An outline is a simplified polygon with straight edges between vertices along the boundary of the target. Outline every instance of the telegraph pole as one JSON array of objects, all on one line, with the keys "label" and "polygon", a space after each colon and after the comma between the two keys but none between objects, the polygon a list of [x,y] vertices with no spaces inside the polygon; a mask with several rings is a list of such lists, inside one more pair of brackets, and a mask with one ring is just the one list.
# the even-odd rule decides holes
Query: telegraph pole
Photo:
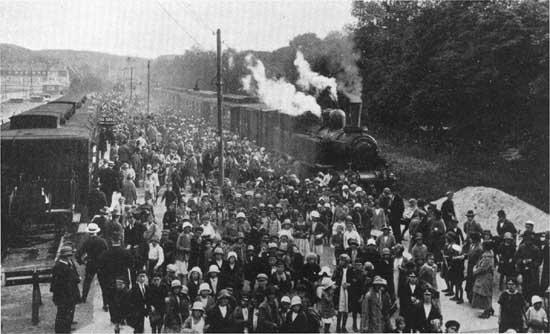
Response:
[{"label": "telegraph pole", "polygon": [[130,67],[130,94],[129,101],[131,105],[132,99],[133,82],[133,67]]},{"label": "telegraph pole", "polygon": [[150,61],[148,61],[147,66],[147,113],[151,112],[150,111]]},{"label": "telegraph pole", "polygon": [[220,192],[222,188],[224,181],[224,160],[223,151],[224,153],[223,144],[223,127],[222,123],[223,119],[222,114],[222,101],[223,103],[222,88],[223,83],[222,80],[222,66],[221,33],[220,29],[217,29],[217,98],[218,120],[219,147],[219,167],[220,171],[219,176],[219,180]]}]

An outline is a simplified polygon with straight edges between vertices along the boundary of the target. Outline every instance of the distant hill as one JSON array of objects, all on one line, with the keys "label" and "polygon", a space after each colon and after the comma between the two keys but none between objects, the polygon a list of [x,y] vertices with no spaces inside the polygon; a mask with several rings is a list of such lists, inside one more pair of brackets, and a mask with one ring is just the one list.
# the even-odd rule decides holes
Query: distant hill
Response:
[{"label": "distant hill", "polygon": [[0,44],[0,63],[2,67],[13,68],[29,68],[38,69],[42,68],[46,69],[56,65],[64,66],[68,67],[72,76],[81,77],[92,75],[114,83],[124,77],[129,78],[129,63],[134,69],[133,77],[137,80],[143,80],[146,76],[146,67],[147,59],[134,57],[130,58],[123,56],[91,51],[63,50],[32,50],[12,44]]}]

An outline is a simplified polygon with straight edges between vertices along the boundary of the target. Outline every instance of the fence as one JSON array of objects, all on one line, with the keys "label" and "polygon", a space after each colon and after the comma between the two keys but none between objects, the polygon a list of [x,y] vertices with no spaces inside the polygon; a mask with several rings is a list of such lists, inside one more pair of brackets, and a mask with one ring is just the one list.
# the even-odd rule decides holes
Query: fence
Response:
[{"label": "fence", "polygon": [[36,326],[39,322],[39,309],[42,303],[40,287],[40,283],[47,283],[51,282],[52,276],[52,272],[51,268],[43,268],[41,269],[35,268],[32,270],[21,270],[2,273],[2,282],[3,286],[13,286],[31,284],[33,285],[32,300],[32,324]]}]

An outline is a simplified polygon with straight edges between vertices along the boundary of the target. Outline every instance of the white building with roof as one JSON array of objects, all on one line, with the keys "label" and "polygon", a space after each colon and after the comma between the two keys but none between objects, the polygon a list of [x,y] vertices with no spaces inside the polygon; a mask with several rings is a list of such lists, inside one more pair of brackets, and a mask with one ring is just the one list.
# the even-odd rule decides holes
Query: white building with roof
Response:
[{"label": "white building with roof", "polygon": [[45,94],[56,95],[68,89],[70,82],[70,76],[67,67],[60,65],[55,65],[47,67],[45,64],[34,64],[32,65],[20,65],[8,66],[0,68],[0,96],[2,102],[11,98],[27,98],[31,96]]}]

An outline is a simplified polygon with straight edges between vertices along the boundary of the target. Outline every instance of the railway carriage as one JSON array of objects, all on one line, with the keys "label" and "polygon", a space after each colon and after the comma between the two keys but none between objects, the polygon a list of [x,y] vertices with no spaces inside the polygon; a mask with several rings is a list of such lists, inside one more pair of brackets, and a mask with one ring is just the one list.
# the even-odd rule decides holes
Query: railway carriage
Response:
[{"label": "railway carriage", "polygon": [[1,141],[2,221],[3,239],[20,230],[20,225],[24,225],[33,230],[33,226],[47,223],[49,214],[62,212],[72,218],[72,213],[85,211],[90,185],[91,162],[95,144],[95,129],[92,119],[93,112],[81,106],[85,100],[84,95],[74,95],[34,108],[11,117],[9,122],[2,124],[0,137]]}]

